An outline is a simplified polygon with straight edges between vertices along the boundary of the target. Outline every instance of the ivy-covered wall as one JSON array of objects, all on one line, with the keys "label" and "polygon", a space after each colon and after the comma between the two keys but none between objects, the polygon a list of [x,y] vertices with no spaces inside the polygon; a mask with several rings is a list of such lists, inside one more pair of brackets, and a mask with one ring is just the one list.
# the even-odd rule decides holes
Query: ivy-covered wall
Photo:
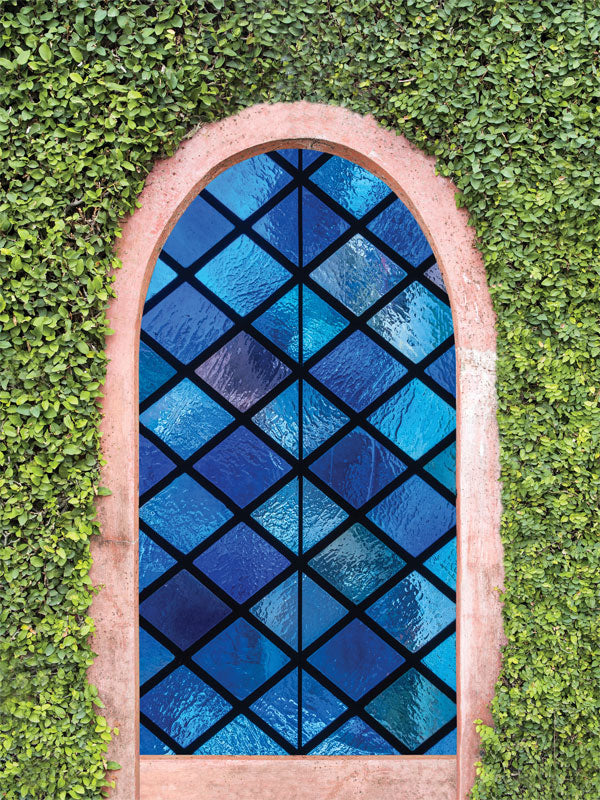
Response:
[{"label": "ivy-covered wall", "polygon": [[147,174],[158,156],[172,153],[193,127],[262,101],[305,99],[338,104],[369,113],[436,156],[439,171],[455,180],[479,236],[498,321],[498,383],[504,511],[502,534],[506,555],[505,628],[508,642],[493,708],[494,728],[482,728],[483,764],[473,797],[479,800],[574,800],[600,797],[600,637],[598,587],[600,580],[600,111],[600,7],[596,0],[251,0],[152,0],[4,0],[0,7],[0,562],[0,797],[33,800],[100,797],[105,780],[105,748],[110,735],[85,672],[93,657],[87,641],[92,630],[89,538],[97,532],[93,503],[98,489],[100,401],[104,368],[105,317],[120,217],[132,211]]}]

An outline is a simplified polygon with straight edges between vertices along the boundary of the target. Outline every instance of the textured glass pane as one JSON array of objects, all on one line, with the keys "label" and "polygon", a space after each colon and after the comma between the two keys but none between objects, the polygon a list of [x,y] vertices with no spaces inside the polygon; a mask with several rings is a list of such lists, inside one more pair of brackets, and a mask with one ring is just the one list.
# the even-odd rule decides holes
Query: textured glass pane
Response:
[{"label": "textured glass pane", "polygon": [[152,733],[143,725],[140,725],[140,755],[160,755],[173,754],[174,751],[165,744]]},{"label": "textured glass pane", "polygon": [[199,195],[190,205],[179,220],[164,246],[165,252],[174,259],[183,267],[188,267],[205,253],[227,234],[232,231],[234,226]]},{"label": "textured glass pane", "polygon": [[348,224],[311,192],[303,187],[302,194],[302,209],[303,231],[302,249],[304,266],[306,266],[318,256],[349,228]]},{"label": "textured glass pane", "polygon": [[298,286],[294,288],[268,308],[253,324],[261,333],[296,361],[299,359],[299,345],[300,337],[298,308],[299,310],[299,295]]},{"label": "textured glass pane", "polygon": [[241,162],[229,168],[210,183],[207,189],[210,193],[240,218],[246,218],[280,190],[291,180],[290,176],[267,155],[260,155]]},{"label": "textured glass pane", "polygon": [[141,627],[139,634],[140,679],[140,683],[143,684],[173,660],[174,655]]},{"label": "textured glass pane", "polygon": [[263,731],[245,717],[240,715],[210,738],[208,742],[197,749],[194,754],[203,755],[284,755],[285,751]]},{"label": "textured glass pane", "polygon": [[456,495],[456,445],[453,443],[435,457],[425,466],[425,470],[434,477],[450,491]]},{"label": "textured glass pane", "polygon": [[298,554],[299,529],[298,480],[293,480],[266,500],[251,516],[272,535],[294,553]]},{"label": "textured glass pane", "polygon": [[425,562],[425,566],[451,588],[456,590],[457,564],[456,538],[453,538]]},{"label": "textured glass pane", "polygon": [[139,493],[141,495],[169,473],[175,466],[173,462],[159,449],[147,439],[140,434],[139,439],[140,471],[139,472]]},{"label": "textured glass pane", "polygon": [[368,229],[374,233],[386,244],[393,249],[414,267],[418,267],[425,259],[432,255],[431,249],[417,222],[406,207],[400,200],[398,198],[368,225]]},{"label": "textured glass pane", "polygon": [[425,276],[433,283],[444,291],[446,291],[444,280],[438,265],[434,264],[425,272]]},{"label": "textured glass pane", "polygon": [[257,425],[279,444],[297,458],[299,451],[299,421],[298,417],[299,399],[299,383],[295,383],[280,394],[257,414],[253,418],[253,422]]},{"label": "textured glass pane", "polygon": [[358,717],[353,717],[321,743],[310,751],[310,755],[392,755],[398,752],[378,734]]},{"label": "textured glass pane", "polygon": [[286,197],[270,211],[263,216],[254,224],[253,229],[264,238],[288,259],[297,265],[298,261],[298,192],[294,191]]},{"label": "textured glass pane", "polygon": [[304,287],[303,296],[303,361],[309,359],[345,328],[348,324],[347,320],[322,299],[307,287]]},{"label": "textured glass pane", "polygon": [[146,297],[147,301],[160,291],[177,277],[177,273],[159,258],[154,269],[148,289]]},{"label": "textured glass pane", "polygon": [[140,342],[139,360],[140,371],[139,386],[140,402],[142,402],[161,386],[176,373],[176,370],[166,362],[151,348],[145,342]]},{"label": "textured glass pane", "polygon": [[144,589],[176,563],[175,559],[164,551],[161,547],[142,531],[139,531],[139,574],[138,579],[140,591]]},{"label": "textured glass pane", "polygon": [[457,732],[456,727],[449,733],[435,744],[425,751],[427,755],[455,755],[457,752]]},{"label": "textured glass pane", "polygon": [[452,634],[430,653],[422,659],[423,663],[430,669],[449,686],[456,691],[456,634]]},{"label": "textured glass pane", "polygon": [[380,180],[363,168],[345,159],[335,156],[330,159],[311,176],[311,180],[327,193],[331,197],[356,217],[361,217],[390,193],[389,188]]},{"label": "textured glass pane", "polygon": [[453,395],[456,393],[456,372],[455,349],[453,345],[426,369],[425,373],[436,381],[440,386]]},{"label": "textured glass pane", "polygon": [[303,480],[304,491],[303,514],[303,550],[306,552],[347,519],[348,514],[329,497],[307,480]]}]

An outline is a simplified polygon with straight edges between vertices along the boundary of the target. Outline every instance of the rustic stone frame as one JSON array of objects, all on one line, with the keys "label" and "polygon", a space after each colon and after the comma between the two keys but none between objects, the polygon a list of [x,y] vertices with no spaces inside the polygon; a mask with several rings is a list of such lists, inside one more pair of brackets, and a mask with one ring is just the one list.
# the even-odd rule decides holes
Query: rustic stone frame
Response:
[{"label": "rustic stone frame", "polygon": [[[473,784],[480,743],[473,720],[489,720],[488,708],[499,669],[503,632],[498,588],[503,582],[502,549],[499,533],[500,507],[498,437],[496,421],[494,317],[481,258],[465,211],[456,209],[454,184],[435,174],[435,163],[402,137],[379,127],[372,117],[363,117],[342,108],[302,102],[255,106],[225,120],[202,127],[169,158],[155,164],[140,198],[141,207],[126,221],[116,249],[123,265],[116,275],[116,294],[108,313],[114,333],[107,341],[109,363],[103,405],[102,443],[106,461],[101,482],[112,489],[112,495],[98,499],[101,534],[92,543],[94,583],[103,587],[91,607],[97,630],[92,644],[98,655],[89,675],[104,702],[107,721],[121,730],[110,747],[110,758],[121,764],[112,800],[222,800],[317,800],[321,797],[370,800],[390,794],[410,800],[464,800]],[[153,267],[166,238],[189,203],[214,177],[232,164],[262,152],[285,147],[309,147],[351,159],[385,181],[410,209],[426,234],[445,280],[453,313],[457,360],[457,481],[458,581],[457,586],[458,756],[270,756],[138,756],[138,608],[137,597],[138,347],[142,310]]]}]

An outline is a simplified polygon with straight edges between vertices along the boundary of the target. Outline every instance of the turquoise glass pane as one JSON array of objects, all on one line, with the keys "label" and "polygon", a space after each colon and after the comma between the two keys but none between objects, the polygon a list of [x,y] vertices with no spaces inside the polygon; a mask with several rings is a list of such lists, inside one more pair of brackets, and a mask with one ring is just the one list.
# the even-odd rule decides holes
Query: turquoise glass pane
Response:
[{"label": "turquoise glass pane", "polygon": [[456,634],[452,634],[430,653],[422,659],[422,662],[437,675],[449,686],[456,691]]},{"label": "turquoise glass pane", "polygon": [[453,590],[456,590],[457,566],[457,561],[456,538],[455,537],[437,551],[425,562],[425,566]]},{"label": "turquoise glass pane", "polygon": [[425,470],[454,494],[456,494],[456,445],[453,443],[435,457],[425,466]]},{"label": "turquoise glass pane", "polygon": [[165,383],[171,377],[176,374],[176,370],[165,361],[150,347],[144,342],[140,342],[139,360],[140,364],[139,389],[140,402],[142,402]]}]

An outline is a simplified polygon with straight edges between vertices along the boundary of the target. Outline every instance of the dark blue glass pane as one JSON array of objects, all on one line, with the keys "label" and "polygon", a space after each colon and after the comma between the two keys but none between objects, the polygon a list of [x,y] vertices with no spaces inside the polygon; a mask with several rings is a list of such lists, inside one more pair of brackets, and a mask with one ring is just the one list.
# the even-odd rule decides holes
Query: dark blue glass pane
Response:
[{"label": "dark blue glass pane", "polygon": [[168,649],[161,644],[142,628],[139,632],[140,683],[143,684],[173,660],[174,656]]},{"label": "dark blue glass pane", "polygon": [[425,470],[434,477],[450,491],[456,495],[456,444],[453,443],[435,457],[425,466]]},{"label": "dark blue glass pane", "polygon": [[456,691],[456,634],[452,634],[430,653],[422,659],[423,663],[444,681],[449,686]]},{"label": "dark blue glass pane", "polygon": [[411,213],[400,200],[397,199],[372,221],[367,227],[385,243],[393,249],[414,267],[418,267],[425,259],[433,254],[425,236]]},{"label": "dark blue glass pane", "polygon": [[298,482],[296,478],[274,494],[253,513],[252,517],[272,535],[294,553],[298,554],[299,526],[298,499]]},{"label": "dark blue glass pane", "polygon": [[298,286],[294,288],[268,308],[253,324],[259,331],[296,361],[299,359],[299,332],[298,323],[299,295]]},{"label": "dark blue glass pane", "polygon": [[247,333],[240,333],[196,369],[196,374],[205,381],[237,408],[242,411],[246,411],[285,378],[291,372],[278,358],[266,349]]},{"label": "dark blue glass pane", "polygon": [[239,699],[244,698],[267,680],[290,660],[280,649],[244,620],[238,619],[193,656],[193,660],[209,673],[218,679],[221,684]]},{"label": "dark blue glass pane", "polygon": [[456,372],[455,347],[453,346],[444,353],[425,370],[426,374],[432,378],[443,388],[450,393],[455,396],[456,392]]},{"label": "dark blue glass pane", "polygon": [[313,375],[356,411],[361,411],[387,389],[406,374],[406,368],[360,331],[356,331],[310,370]]},{"label": "dark blue glass pane", "polygon": [[238,602],[243,602],[255,593],[289,565],[289,561],[244,523],[239,523],[197,558],[194,564]]},{"label": "dark blue glass pane", "polygon": [[412,555],[417,556],[456,524],[455,507],[442,497],[418,476],[413,476],[378,504],[367,516],[381,528],[391,538]]},{"label": "dark blue glass pane", "polygon": [[347,755],[351,756],[362,755],[394,755],[398,752],[378,734],[358,717],[354,717],[345,723],[325,740],[310,751],[310,755]]},{"label": "dark blue glass pane", "polygon": [[373,591],[399,571],[406,563],[363,526],[357,523],[342,534],[310,561],[310,565],[330,583],[351,600],[357,604],[370,595]]},{"label": "dark blue glass pane", "polygon": [[176,272],[159,258],[154,268],[149,286],[147,291],[146,300],[147,301],[169,284],[177,276]]},{"label": "dark blue glass pane", "polygon": [[148,397],[175,374],[176,370],[155,353],[155,351],[143,342],[140,342],[139,363],[139,387],[140,403]]},{"label": "dark blue glass pane", "polygon": [[206,189],[238,217],[245,219],[260,208],[266,201],[280,190],[291,180],[290,176],[267,155],[265,154],[241,162],[229,168],[210,183]]},{"label": "dark blue glass pane", "polygon": [[413,750],[432,736],[438,730],[453,719],[456,714],[456,704],[451,700],[414,669],[410,669],[374,700],[366,706],[366,710],[400,740],[408,749]]},{"label": "dark blue glass pane", "polygon": [[282,149],[277,151],[276,151],[279,155],[283,156],[289,163],[298,168],[299,156],[299,151],[296,149]]},{"label": "dark blue glass pane", "polygon": [[457,752],[457,730],[455,729],[445,736],[438,742],[426,751],[426,755],[455,755]]},{"label": "dark blue glass pane", "polygon": [[240,715],[209,739],[209,741],[196,750],[194,754],[203,755],[286,755],[285,751],[277,744],[263,731],[245,717]]},{"label": "dark blue glass pane", "polygon": [[222,238],[233,229],[233,225],[199,195],[190,205],[179,220],[164,247],[165,252],[179,263],[184,268],[189,266],[202,256]]},{"label": "dark blue glass pane", "polygon": [[153,308],[145,313],[142,322],[142,329],[180,361],[185,364],[191,361],[233,325],[232,321],[207,299],[186,283],[177,287]]},{"label": "dark blue glass pane", "polygon": [[140,614],[179,648],[186,649],[232,612],[231,609],[188,572],[184,570],[178,573],[140,604]]},{"label": "dark blue glass pane", "polygon": [[265,300],[291,277],[289,272],[246,235],[242,235],[217,255],[196,274],[197,278],[211,291],[225,302],[238,314],[245,315]]},{"label": "dark blue glass pane", "polygon": [[346,436],[312,464],[311,470],[355,507],[361,506],[393,479],[404,471],[405,465],[395,456],[363,429],[357,428]]},{"label": "dark blue glass pane", "polygon": [[308,661],[355,701],[380,682],[404,662],[402,656],[390,647],[371,630],[358,620],[354,620],[325,644],[313,655],[309,657]]},{"label": "dark blue glass pane", "polygon": [[173,754],[173,750],[172,750],[146,728],[144,725],[140,725],[140,755],[160,755]]},{"label": "dark blue glass pane", "polygon": [[240,506],[244,506],[256,498],[290,470],[290,466],[253,434],[245,428],[238,428],[229,436],[195,464],[195,469],[229,496]]},{"label": "dark blue glass pane", "polygon": [[389,188],[380,180],[363,168],[340,157],[335,156],[330,159],[311,176],[311,180],[327,193],[331,197],[356,217],[360,218],[390,193]]},{"label": "dark blue glass pane", "polygon": [[370,416],[369,421],[410,456],[415,459],[419,458],[455,429],[455,410],[418,379],[414,379]]},{"label": "dark blue glass pane", "polygon": [[278,204],[264,215],[253,225],[253,229],[288,259],[297,265],[298,261],[298,195],[295,191],[288,195]]},{"label": "dark blue glass pane", "polygon": [[139,574],[138,578],[140,591],[144,589],[163,574],[168,569],[176,563],[174,558],[168,554],[156,543],[143,532],[139,531]]},{"label": "dark blue glass pane", "polygon": [[182,666],[140,698],[140,710],[182,747],[188,746],[221,718],[231,707],[228,702],[186,667]]},{"label": "dark blue glass pane", "polygon": [[303,245],[303,261],[305,266],[319,255],[350,227],[347,223],[306,188],[302,189]]},{"label": "dark blue glass pane", "polygon": [[415,652],[425,645],[435,636],[454,621],[456,614],[455,604],[417,572],[412,572],[367,610],[368,614],[411,652]]},{"label": "dark blue glass pane", "polygon": [[140,460],[139,481],[139,494],[141,495],[169,473],[173,469],[175,465],[168,457],[146,438],[140,434],[139,439],[139,456]]},{"label": "dark blue glass pane", "polygon": [[303,169],[307,168],[311,164],[319,157],[323,154],[319,151],[304,149],[302,149],[302,161]]},{"label": "dark blue glass pane", "polygon": [[425,566],[451,588],[456,590],[457,564],[456,538],[453,538],[425,562]]}]

